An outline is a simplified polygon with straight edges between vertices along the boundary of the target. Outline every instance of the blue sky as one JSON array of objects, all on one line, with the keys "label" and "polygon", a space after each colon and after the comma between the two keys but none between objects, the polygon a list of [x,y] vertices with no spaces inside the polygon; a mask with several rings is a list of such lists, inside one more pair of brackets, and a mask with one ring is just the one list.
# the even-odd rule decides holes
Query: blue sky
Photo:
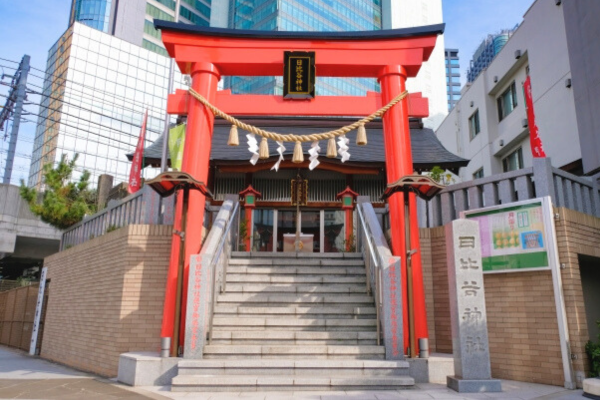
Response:
[{"label": "blue sky", "polygon": [[[45,69],[48,50],[67,28],[70,5],[70,0],[30,0],[26,1],[0,0],[0,58],[19,62],[24,54],[29,54],[31,58],[31,65],[40,69]],[[20,179],[28,180],[27,172],[29,168],[30,160],[22,155],[31,155],[35,133],[35,123],[22,121],[19,133],[19,141],[16,151],[17,155],[14,166],[11,183],[18,184]],[[0,131],[0,174],[4,174],[4,164],[8,147],[8,139],[5,140],[6,131]],[[14,71],[10,68],[18,65],[7,61],[0,60],[0,74],[4,73],[12,75]],[[31,75],[28,81],[33,89],[39,89],[33,85],[42,85],[42,80]],[[3,96],[7,95],[9,88],[0,85],[0,105],[4,105],[5,100]],[[28,101],[39,103],[39,97],[34,95],[28,95]],[[38,114],[38,108],[29,104],[24,108]],[[30,115],[22,117],[28,120],[36,121],[38,117]],[[42,72],[33,70],[30,73],[42,77]],[[10,78],[3,78],[4,83],[10,82]]]},{"label": "blue sky", "polygon": [[[71,0],[30,0],[24,1],[0,0],[0,58],[17,61],[25,54],[30,54],[32,66],[45,70],[47,51],[67,28]],[[472,54],[486,35],[506,28],[510,28],[521,22],[522,17],[532,3],[532,0],[443,0],[444,17],[446,24],[445,45],[449,48],[458,48],[463,77]],[[28,122],[21,125],[19,146],[17,148],[17,154],[30,154],[32,150],[32,143],[34,136],[34,124]],[[26,172],[29,166],[29,160],[23,157],[17,157],[16,164],[17,169],[13,172],[13,182],[17,183],[20,178],[27,179]],[[3,172],[8,143],[4,139],[5,132],[0,132],[0,172]],[[41,79],[32,76],[28,82],[41,86]],[[17,65],[0,59],[0,66],[14,67]],[[5,67],[0,67],[0,73],[12,74],[12,69]],[[0,96],[6,95],[8,90],[7,86],[0,86]],[[39,111],[32,105],[25,108],[35,112]],[[30,101],[35,102],[40,100],[30,94]],[[42,76],[40,71],[31,71],[34,75]],[[0,97],[0,105],[4,104],[5,97]],[[25,116],[30,120],[36,120],[35,116]],[[212,0],[215,2],[224,0]]]},{"label": "blue sky", "polygon": [[482,41],[488,34],[497,32],[503,29],[513,28],[516,24],[521,22],[525,13],[534,2],[531,0],[443,0],[444,21],[446,25],[445,36],[445,48],[458,48],[461,68],[461,83],[466,82],[465,73],[472,55]]}]

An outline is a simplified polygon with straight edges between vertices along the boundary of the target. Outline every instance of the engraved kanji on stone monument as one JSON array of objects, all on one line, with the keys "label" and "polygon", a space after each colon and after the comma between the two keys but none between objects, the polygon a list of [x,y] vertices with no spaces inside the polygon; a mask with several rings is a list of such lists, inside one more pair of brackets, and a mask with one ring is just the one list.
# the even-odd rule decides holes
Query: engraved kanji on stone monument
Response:
[{"label": "engraved kanji on stone monument", "polygon": [[485,299],[480,240],[478,222],[470,220],[456,220],[446,226],[446,237],[452,332],[455,372],[455,376],[449,376],[447,380],[447,386],[459,392],[494,392],[501,391],[500,381],[491,379],[491,373]]}]

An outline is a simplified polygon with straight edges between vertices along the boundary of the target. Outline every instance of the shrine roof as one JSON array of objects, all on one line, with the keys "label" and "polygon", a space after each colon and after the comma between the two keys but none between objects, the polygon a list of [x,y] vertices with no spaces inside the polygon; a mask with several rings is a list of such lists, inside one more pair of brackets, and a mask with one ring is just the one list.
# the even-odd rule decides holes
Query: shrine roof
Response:
[{"label": "shrine roof", "polygon": [[207,27],[184,23],[178,23],[162,20],[154,20],[155,29],[184,33],[199,34],[209,36],[238,38],[259,39],[273,39],[326,40],[376,40],[395,39],[444,34],[445,24],[439,24],[407,28],[382,30],[331,32],[326,32],[304,31],[306,32],[249,30]]},{"label": "shrine roof", "polygon": [[[426,171],[435,166],[454,171],[468,164],[469,160],[460,157],[447,150],[436,137],[432,129],[424,128],[419,120],[411,120],[411,140],[413,163],[415,171]],[[343,118],[255,117],[243,117],[243,121],[267,130],[282,133],[290,133],[302,135],[325,132],[351,123],[355,119]],[[385,167],[385,153],[383,137],[383,128],[380,119],[366,125],[368,144],[364,146],[357,146],[355,142],[356,132],[348,133],[351,158],[346,165],[367,165]],[[238,164],[243,162],[248,163],[251,154],[247,149],[245,131],[239,130],[240,146],[228,146],[227,141],[229,136],[230,124],[221,119],[216,119],[215,123],[211,153],[211,163],[215,165]],[[145,149],[144,156],[145,165],[160,165],[163,138],[161,137]],[[326,158],[327,141],[321,141],[320,161],[341,163],[339,156],[335,159]],[[276,152],[277,144],[273,141],[269,140],[270,159],[258,162],[274,163],[278,156]],[[286,151],[284,155],[286,159],[291,159],[294,143],[285,143]],[[308,158],[309,143],[303,143],[303,152]],[[133,153],[126,156],[131,160]]]}]

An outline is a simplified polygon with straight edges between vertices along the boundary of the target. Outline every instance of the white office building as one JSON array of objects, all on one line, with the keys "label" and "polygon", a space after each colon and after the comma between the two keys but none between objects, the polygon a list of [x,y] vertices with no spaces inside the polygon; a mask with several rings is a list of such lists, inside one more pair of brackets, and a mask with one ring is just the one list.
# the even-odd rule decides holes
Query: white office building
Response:
[{"label": "white office building", "polygon": [[600,171],[600,121],[597,117],[600,106],[600,49],[597,33],[597,22],[600,17],[600,1],[574,1],[537,0],[525,14],[524,20],[489,66],[469,85],[463,89],[461,99],[436,131],[437,136],[448,150],[472,161],[460,171],[460,179],[468,180],[532,166],[532,156],[523,84],[529,74],[531,81],[535,118],[546,155],[552,159],[553,166],[573,173],[590,175]]}]

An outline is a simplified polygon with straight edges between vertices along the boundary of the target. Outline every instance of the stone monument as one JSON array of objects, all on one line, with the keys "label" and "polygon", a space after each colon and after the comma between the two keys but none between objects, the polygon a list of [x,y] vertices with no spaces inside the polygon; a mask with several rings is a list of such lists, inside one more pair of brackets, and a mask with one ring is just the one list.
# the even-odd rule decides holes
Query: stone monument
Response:
[{"label": "stone monument", "polygon": [[484,288],[480,236],[478,222],[460,219],[446,225],[446,242],[453,348],[455,376],[447,376],[447,386],[455,391],[467,393],[482,392],[498,392],[502,391],[500,380],[491,379],[491,372]]}]

